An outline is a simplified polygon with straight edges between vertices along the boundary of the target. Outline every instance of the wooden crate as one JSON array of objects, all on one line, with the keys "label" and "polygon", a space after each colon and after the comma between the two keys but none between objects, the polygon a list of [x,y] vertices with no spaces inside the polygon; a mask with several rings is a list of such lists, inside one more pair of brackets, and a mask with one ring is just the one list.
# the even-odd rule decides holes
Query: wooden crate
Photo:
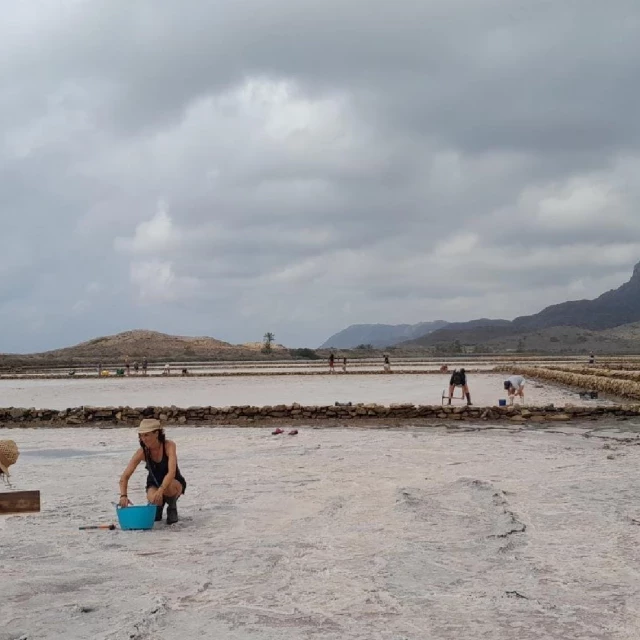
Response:
[{"label": "wooden crate", "polygon": [[22,491],[0,492],[0,515],[20,513],[40,512],[40,491],[36,490],[34,491]]}]

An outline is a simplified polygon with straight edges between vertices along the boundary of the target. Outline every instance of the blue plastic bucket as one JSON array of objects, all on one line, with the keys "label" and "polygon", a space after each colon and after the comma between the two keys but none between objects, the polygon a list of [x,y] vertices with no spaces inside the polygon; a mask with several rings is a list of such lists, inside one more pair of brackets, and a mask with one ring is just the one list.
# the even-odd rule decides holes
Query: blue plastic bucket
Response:
[{"label": "blue plastic bucket", "polygon": [[506,399],[499,399],[498,403],[500,407],[501,406],[506,406],[507,402]]},{"label": "blue plastic bucket", "polygon": [[156,510],[156,505],[149,504],[141,506],[116,507],[116,511],[120,526],[122,530],[148,530],[153,528],[155,520]]}]

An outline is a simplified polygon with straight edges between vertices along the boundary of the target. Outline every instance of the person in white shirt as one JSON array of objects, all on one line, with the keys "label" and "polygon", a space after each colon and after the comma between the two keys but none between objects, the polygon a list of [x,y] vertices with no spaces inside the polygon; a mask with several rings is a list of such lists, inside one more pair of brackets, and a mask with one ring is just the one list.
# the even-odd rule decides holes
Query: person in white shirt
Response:
[{"label": "person in white shirt", "polygon": [[504,381],[504,389],[507,390],[508,394],[511,404],[513,403],[515,396],[519,396],[524,404],[524,390],[525,380],[522,376],[518,375],[513,375]]}]

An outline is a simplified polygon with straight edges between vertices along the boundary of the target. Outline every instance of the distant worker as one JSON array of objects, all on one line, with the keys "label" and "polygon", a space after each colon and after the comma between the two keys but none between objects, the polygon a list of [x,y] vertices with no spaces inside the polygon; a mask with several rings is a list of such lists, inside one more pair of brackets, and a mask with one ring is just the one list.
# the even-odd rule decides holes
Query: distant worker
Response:
[{"label": "distant worker", "polygon": [[188,370],[187,368],[183,368],[182,371],[182,376],[188,376],[189,374],[188,375]]},{"label": "distant worker", "polygon": [[146,356],[143,360],[142,365],[142,369],[144,377],[145,376],[147,375],[147,371],[148,363]]},{"label": "distant worker", "polygon": [[589,358],[589,364],[591,365],[595,364],[595,356],[593,352],[591,352]]},{"label": "distant worker", "polygon": [[391,369],[389,357],[386,353],[384,356],[383,363],[383,368],[385,373],[390,373]]},{"label": "distant worker", "polygon": [[510,403],[513,404],[515,396],[519,396],[524,404],[524,390],[525,380],[522,376],[518,375],[513,375],[504,381],[504,389],[508,391],[508,395],[510,400]]},{"label": "distant worker", "polygon": [[164,366],[163,371],[163,375],[167,376],[170,375],[170,366],[167,362]]},{"label": "distant worker", "polygon": [[133,364],[134,372],[135,375],[138,375],[139,369],[139,365],[137,361],[136,360]]},{"label": "distant worker", "polygon": [[450,378],[449,385],[449,395],[448,404],[451,405],[452,399],[456,388],[460,387],[466,398],[468,407],[472,405],[466,375],[465,369],[461,368],[460,370],[455,369]]},{"label": "distant worker", "polygon": [[335,357],[333,353],[331,353],[329,357],[329,367],[330,373],[334,373],[335,371],[335,367],[334,369],[335,363]]},{"label": "distant worker", "polygon": [[343,358],[342,371],[344,373],[346,373],[347,369],[347,358],[345,357]]}]

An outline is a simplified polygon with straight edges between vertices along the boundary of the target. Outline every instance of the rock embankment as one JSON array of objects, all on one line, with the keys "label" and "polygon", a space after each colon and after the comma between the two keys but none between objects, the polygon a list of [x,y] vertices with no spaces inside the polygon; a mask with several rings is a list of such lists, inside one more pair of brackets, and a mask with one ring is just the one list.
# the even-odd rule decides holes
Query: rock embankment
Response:
[{"label": "rock embankment", "polygon": [[363,426],[379,424],[417,424],[441,421],[505,421],[517,423],[540,423],[605,418],[619,418],[640,416],[640,405],[636,405],[541,407],[516,406],[502,407],[433,406],[406,404],[394,404],[387,406],[373,404],[310,406],[294,404],[272,406],[190,407],[186,408],[149,406],[140,408],[124,407],[79,407],[59,411],[29,408],[0,408],[0,427],[47,427],[54,428],[78,426],[136,426],[142,418],[154,417],[168,425],[225,426],[252,426],[269,425],[275,422],[302,424],[329,424],[342,423]]},{"label": "rock embankment", "polygon": [[585,373],[577,373],[555,368],[517,366],[508,369],[504,367],[496,367],[495,370],[507,371],[512,374],[516,373],[526,377],[542,379],[585,390],[593,390],[614,396],[636,400],[640,400],[640,381],[623,379],[613,371],[611,375],[594,375],[592,371]]},{"label": "rock embankment", "polygon": [[640,371],[636,370],[628,370],[599,367],[562,365],[555,365],[552,367],[545,367],[553,370],[590,376],[594,376],[610,378],[621,380],[628,380],[640,382]]}]

